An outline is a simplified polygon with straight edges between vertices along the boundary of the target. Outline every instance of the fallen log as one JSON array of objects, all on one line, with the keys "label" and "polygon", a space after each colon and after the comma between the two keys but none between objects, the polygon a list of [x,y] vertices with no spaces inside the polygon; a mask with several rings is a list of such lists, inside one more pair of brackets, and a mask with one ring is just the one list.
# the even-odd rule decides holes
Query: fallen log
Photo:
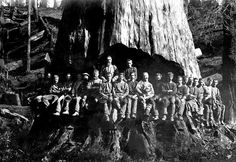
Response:
[{"label": "fallen log", "polygon": [[46,23],[40,15],[39,16],[38,15],[39,19],[43,25],[46,31],[49,36],[50,40],[51,43],[53,39],[53,38],[52,34],[49,27],[48,28],[47,21]]},{"label": "fallen log", "polygon": [[32,112],[31,111],[30,106],[22,106],[8,105],[0,104],[0,112],[1,116],[4,116],[4,114],[6,115],[8,114],[9,116],[9,114],[14,117],[18,116],[19,117],[20,117],[25,120],[29,120],[27,119],[30,118],[32,116]]},{"label": "fallen log", "polygon": [[18,118],[22,119],[27,122],[30,120],[28,119],[22,115],[21,115],[17,113],[13,113],[11,112],[7,109],[1,109],[0,112],[0,116],[2,116],[6,118],[12,118],[10,119],[14,118]]},{"label": "fallen log", "polygon": [[[43,38],[45,31],[46,30],[43,30],[38,33],[32,36],[31,36],[30,40],[33,42],[35,42]],[[6,55],[8,56],[12,54],[13,53],[17,52],[18,51],[23,49],[21,48],[26,48],[27,47],[27,43],[22,44],[24,45],[18,46],[18,47],[13,49],[9,51],[8,51]]]},{"label": "fallen log", "polygon": [[[48,53],[42,53],[44,54],[37,55],[31,58],[31,66],[32,66],[37,63],[40,63],[45,61],[49,63],[51,62],[51,61],[50,57]],[[9,72],[17,69],[24,66],[24,60],[17,60],[19,61],[12,62],[5,65],[5,66]]]},{"label": "fallen log", "polygon": [[38,33],[30,37],[30,41],[36,41],[40,39],[44,36],[45,30],[43,30]]}]

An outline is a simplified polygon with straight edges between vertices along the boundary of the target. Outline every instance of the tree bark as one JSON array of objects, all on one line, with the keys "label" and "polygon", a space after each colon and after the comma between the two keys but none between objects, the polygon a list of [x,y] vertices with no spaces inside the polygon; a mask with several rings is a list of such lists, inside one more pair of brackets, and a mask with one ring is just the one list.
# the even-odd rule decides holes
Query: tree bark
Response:
[{"label": "tree bark", "polygon": [[236,123],[236,94],[235,96],[236,88],[236,34],[236,19],[234,11],[236,8],[236,2],[231,0],[226,0],[224,5],[223,8],[223,15],[224,23],[223,21],[224,40],[224,44],[223,65],[223,79],[224,83],[223,87],[223,93],[224,103],[226,106],[226,119],[229,123],[233,124]]}]

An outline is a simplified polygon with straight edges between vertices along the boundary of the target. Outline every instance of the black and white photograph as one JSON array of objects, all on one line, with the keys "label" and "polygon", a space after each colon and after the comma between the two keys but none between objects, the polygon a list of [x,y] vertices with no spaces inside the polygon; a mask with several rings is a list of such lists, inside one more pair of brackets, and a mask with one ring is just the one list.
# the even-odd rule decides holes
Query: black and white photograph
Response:
[{"label": "black and white photograph", "polygon": [[236,162],[236,0],[0,0],[0,161],[5,162]]}]

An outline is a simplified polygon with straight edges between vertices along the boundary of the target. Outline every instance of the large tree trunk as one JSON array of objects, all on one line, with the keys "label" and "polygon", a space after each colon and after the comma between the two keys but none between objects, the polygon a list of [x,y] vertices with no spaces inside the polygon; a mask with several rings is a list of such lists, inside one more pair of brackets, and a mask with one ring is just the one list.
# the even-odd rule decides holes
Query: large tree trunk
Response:
[{"label": "large tree trunk", "polygon": [[[67,66],[68,55],[72,55],[74,59],[73,62],[76,66],[88,65],[91,60],[95,61],[111,47],[117,44],[122,44],[129,48],[136,49],[144,52],[153,57],[157,56],[161,56],[168,60],[179,64],[186,75],[191,75],[199,77],[200,73],[195,53],[195,48],[193,42],[192,35],[188,25],[187,19],[184,10],[184,0],[129,0],[96,0],[92,1],[88,0],[67,0],[65,6],[62,18],[57,41],[55,53],[56,53],[56,60],[60,60]],[[73,47],[74,51],[70,50],[71,44],[69,40],[71,35],[75,35],[75,41]],[[119,58],[126,57],[129,55],[121,52],[119,54]],[[85,63],[79,61],[84,59]]]},{"label": "large tree trunk", "polygon": [[223,66],[223,75],[224,85],[223,92],[224,96],[223,98],[225,99],[224,102],[226,106],[226,118],[229,123],[236,123],[236,93],[235,95],[236,89],[236,34],[236,15],[235,11],[236,7],[236,1],[228,0],[226,0],[224,6],[223,5],[224,27],[224,45]]}]

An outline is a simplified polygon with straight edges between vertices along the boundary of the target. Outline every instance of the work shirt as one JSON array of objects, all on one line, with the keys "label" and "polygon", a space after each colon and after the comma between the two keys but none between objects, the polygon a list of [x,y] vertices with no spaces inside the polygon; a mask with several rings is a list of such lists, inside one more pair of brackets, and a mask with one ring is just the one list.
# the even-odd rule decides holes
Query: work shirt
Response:
[{"label": "work shirt", "polygon": [[129,90],[129,95],[136,95],[137,93],[136,87],[138,83],[136,80],[134,81],[130,81],[128,82]]},{"label": "work shirt", "polygon": [[106,78],[107,74],[110,73],[112,74],[112,77],[117,77],[115,79],[119,78],[117,76],[119,72],[118,71],[117,67],[114,65],[108,65],[110,66],[106,65],[108,66],[103,67],[101,71],[101,74],[102,78]]},{"label": "work shirt", "polygon": [[66,81],[64,84],[63,88],[63,92],[66,94],[71,95],[72,94],[72,90],[73,82],[71,81]]},{"label": "work shirt", "polygon": [[47,86],[45,83],[45,80],[43,79],[40,79],[36,80],[34,88],[34,92],[35,90],[38,95],[42,95],[47,93],[49,88]]},{"label": "work shirt", "polygon": [[102,80],[99,78],[95,78],[93,79],[90,81],[89,81],[88,85],[88,89],[95,90],[99,90],[101,83],[102,85]]},{"label": "work shirt", "polygon": [[125,77],[127,81],[130,81],[131,79],[131,73],[135,73],[135,75],[137,80],[137,68],[135,67],[129,67],[131,68],[127,68],[125,71]]},{"label": "work shirt", "polygon": [[154,90],[153,85],[149,82],[140,81],[140,83],[139,81],[136,87],[136,89],[137,91],[142,93],[146,98],[150,98],[154,96]]},{"label": "work shirt", "polygon": [[177,91],[176,96],[180,98],[186,97],[188,94],[188,87],[185,85],[180,85],[182,86],[177,86]]},{"label": "work shirt", "polygon": [[90,82],[89,80],[88,87],[89,91],[91,96],[96,97],[97,97],[97,96],[99,93],[99,89],[102,83],[102,80],[99,78],[93,78]]},{"label": "work shirt", "polygon": [[74,84],[72,90],[72,95],[76,95],[76,92],[82,82],[81,80],[77,80]]},{"label": "work shirt", "polygon": [[[174,96],[175,95],[177,91],[177,87],[175,83],[173,82],[169,83],[168,81],[168,83],[164,83],[162,86],[162,91],[163,95],[170,95]],[[168,90],[172,90],[172,92],[167,92]]]},{"label": "work shirt", "polygon": [[113,91],[114,97],[126,97],[129,93],[129,87],[127,83],[123,81],[118,81],[120,82],[115,82],[113,87]]},{"label": "work shirt", "polygon": [[76,96],[82,96],[87,95],[88,89],[88,82],[86,81],[82,81],[81,84],[77,83],[80,84],[75,87],[76,89],[74,91]]},{"label": "work shirt", "polygon": [[219,89],[216,87],[212,87],[212,97],[213,99],[221,102],[221,95]]},{"label": "work shirt", "polygon": [[162,89],[163,83],[162,81],[155,81],[154,86],[153,84],[154,88],[154,91],[156,95],[160,95],[162,93]]},{"label": "work shirt", "polygon": [[107,81],[107,82],[101,84],[100,88],[99,89],[99,93],[104,96],[104,95],[107,96],[111,96],[112,94],[112,90],[113,88],[112,83]]},{"label": "work shirt", "polygon": [[198,88],[195,86],[191,86],[193,85],[189,86],[188,87],[189,91],[188,89],[189,96],[188,94],[187,99],[188,100],[196,99],[198,94]]},{"label": "work shirt", "polygon": [[204,90],[203,86],[199,86],[201,87],[198,87],[197,98],[198,100],[202,100],[204,96]]},{"label": "work shirt", "polygon": [[212,96],[212,86],[204,86],[204,96],[205,100],[211,98]]},{"label": "work shirt", "polygon": [[62,87],[60,83],[55,83],[51,85],[50,90],[49,89],[50,94],[61,95],[62,93]]}]

